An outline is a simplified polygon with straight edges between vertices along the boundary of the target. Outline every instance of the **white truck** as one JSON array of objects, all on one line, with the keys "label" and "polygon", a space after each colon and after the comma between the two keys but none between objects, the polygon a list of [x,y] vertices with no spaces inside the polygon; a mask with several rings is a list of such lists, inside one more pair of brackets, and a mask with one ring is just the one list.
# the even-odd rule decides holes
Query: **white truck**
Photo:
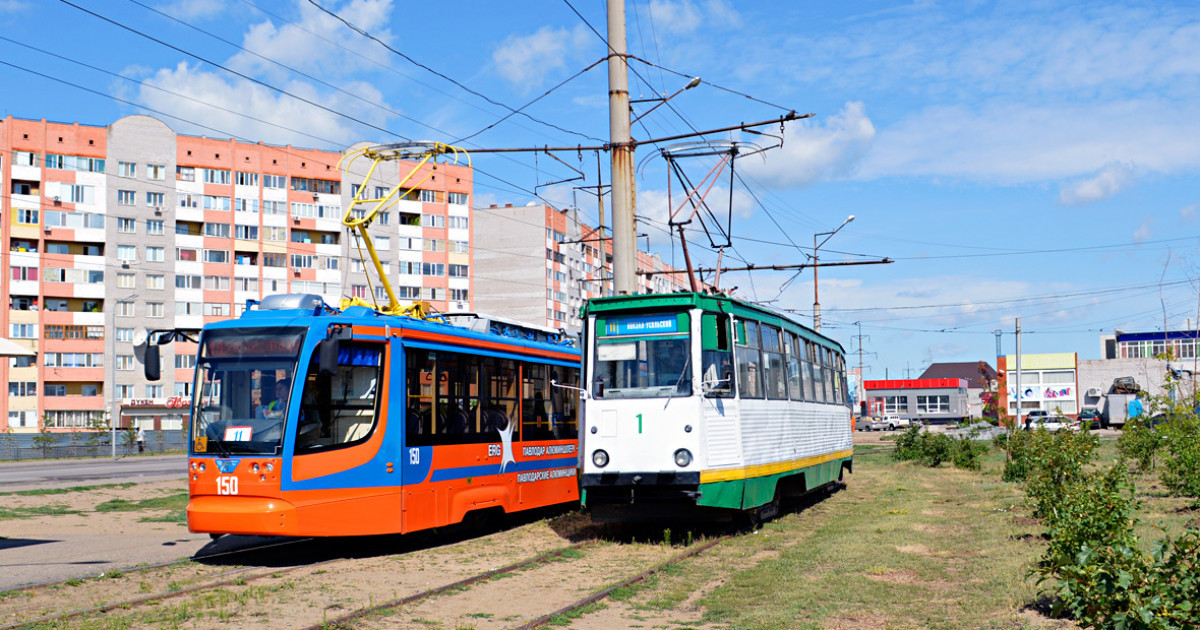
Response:
[{"label": "white truck", "polygon": [[1123,426],[1126,422],[1128,414],[1128,408],[1129,402],[1137,395],[1128,393],[1111,393],[1104,396],[1105,400],[1104,415],[1110,427],[1118,427]]},{"label": "white truck", "polygon": [[883,425],[887,430],[892,431],[899,429],[907,429],[911,424],[910,419],[897,416],[885,416],[881,421]]}]

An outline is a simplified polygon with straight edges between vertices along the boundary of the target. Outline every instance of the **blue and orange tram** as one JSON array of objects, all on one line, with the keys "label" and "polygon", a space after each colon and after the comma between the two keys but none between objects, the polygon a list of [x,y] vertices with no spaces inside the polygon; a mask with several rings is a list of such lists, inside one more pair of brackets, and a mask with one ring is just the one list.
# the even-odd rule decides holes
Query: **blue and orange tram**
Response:
[{"label": "blue and orange tram", "polygon": [[[199,335],[193,404],[190,417],[188,526],[191,531],[221,534],[336,536],[405,533],[462,522],[472,514],[519,511],[578,500],[577,470],[578,392],[555,384],[577,385],[581,354],[573,344],[544,329],[454,324],[380,312],[358,305],[339,310],[326,306],[318,295],[270,295],[236,319],[206,325]],[[179,337],[180,331],[153,331],[145,354],[148,376],[157,370],[157,345]]]}]

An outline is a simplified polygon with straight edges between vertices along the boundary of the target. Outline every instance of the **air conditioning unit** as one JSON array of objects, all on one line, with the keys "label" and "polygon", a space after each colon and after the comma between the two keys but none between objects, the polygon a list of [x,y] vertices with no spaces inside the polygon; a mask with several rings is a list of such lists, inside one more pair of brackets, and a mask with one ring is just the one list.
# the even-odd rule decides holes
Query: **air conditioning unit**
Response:
[{"label": "air conditioning unit", "polygon": [[292,219],[295,224],[299,224],[300,222],[300,217],[298,216],[293,216]]},{"label": "air conditioning unit", "polygon": [[61,203],[61,199],[59,195],[58,197],[57,195],[53,197],[53,200],[56,204]]},{"label": "air conditioning unit", "polygon": [[44,232],[48,234],[52,232],[52,226],[48,225],[44,225],[43,228]]},{"label": "air conditioning unit", "polygon": [[158,216],[162,216],[162,211],[161,207],[155,207],[154,210],[154,214]]},{"label": "air conditioning unit", "polygon": [[1087,397],[1095,398],[1099,398],[1102,394],[1100,388],[1089,388],[1086,392]]}]

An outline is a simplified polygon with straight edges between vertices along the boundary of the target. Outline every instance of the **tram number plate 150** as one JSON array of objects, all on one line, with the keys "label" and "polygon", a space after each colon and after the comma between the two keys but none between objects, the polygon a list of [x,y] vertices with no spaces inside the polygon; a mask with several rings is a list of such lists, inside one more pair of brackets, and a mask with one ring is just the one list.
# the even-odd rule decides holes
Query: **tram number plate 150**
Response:
[{"label": "tram number plate 150", "polygon": [[217,479],[217,495],[238,495],[238,477],[234,476],[219,476]]}]

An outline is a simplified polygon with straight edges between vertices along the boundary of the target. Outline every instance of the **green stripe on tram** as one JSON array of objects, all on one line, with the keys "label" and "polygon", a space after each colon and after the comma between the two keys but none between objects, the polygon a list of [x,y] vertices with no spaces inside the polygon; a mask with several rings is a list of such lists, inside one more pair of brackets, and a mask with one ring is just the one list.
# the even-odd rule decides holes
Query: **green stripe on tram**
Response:
[{"label": "green stripe on tram", "polygon": [[807,467],[785,472],[746,479],[702,483],[699,487],[701,496],[697,503],[702,506],[732,509],[748,509],[764,505],[774,499],[777,483],[784,478],[802,474],[805,478],[806,491],[839,480],[844,462],[850,461],[851,457],[842,457]]}]

